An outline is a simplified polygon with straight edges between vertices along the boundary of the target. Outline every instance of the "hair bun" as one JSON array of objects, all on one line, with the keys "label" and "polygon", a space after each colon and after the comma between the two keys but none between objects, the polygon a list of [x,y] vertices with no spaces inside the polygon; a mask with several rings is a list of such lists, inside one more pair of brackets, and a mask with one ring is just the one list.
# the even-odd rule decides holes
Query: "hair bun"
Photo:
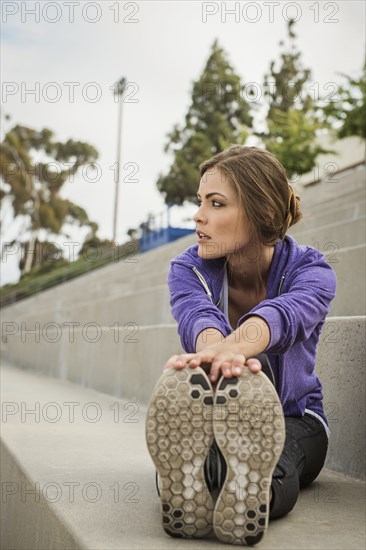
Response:
[{"label": "hair bun", "polygon": [[302,218],[302,214],[300,210],[300,198],[295,192],[292,186],[289,184],[289,191],[290,189],[289,195],[286,220],[288,228],[295,224]]}]

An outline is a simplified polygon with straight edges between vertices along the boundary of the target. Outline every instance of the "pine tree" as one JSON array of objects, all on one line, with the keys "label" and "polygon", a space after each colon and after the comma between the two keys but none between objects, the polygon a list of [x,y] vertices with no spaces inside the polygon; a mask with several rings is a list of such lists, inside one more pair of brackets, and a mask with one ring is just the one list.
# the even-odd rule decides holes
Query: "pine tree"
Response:
[{"label": "pine tree", "polygon": [[331,127],[336,128],[338,138],[344,138],[348,136],[358,136],[364,139],[366,138],[366,55],[363,68],[359,77],[354,78],[342,73],[340,74],[345,78],[346,82],[337,90],[336,99],[331,98],[329,102],[322,107],[323,120]]},{"label": "pine tree", "polygon": [[174,158],[168,174],[158,176],[157,187],[164,196],[166,203],[182,205],[185,200],[196,202],[196,195],[199,178],[199,164],[234,143],[244,144],[248,134],[248,129],[252,127],[252,117],[250,113],[250,105],[243,97],[243,87],[240,77],[235,73],[224,52],[215,40],[205,67],[199,79],[193,83],[192,101],[185,119],[185,125],[181,128],[176,124],[168,137],[164,151],[172,154]]},{"label": "pine tree", "polygon": [[281,40],[280,45],[283,49],[280,57],[279,67],[276,71],[274,60],[270,64],[269,74],[265,75],[264,85],[266,97],[269,103],[269,107],[266,119],[268,132],[257,133],[262,139],[267,149],[275,155],[285,167],[288,177],[307,173],[314,167],[317,156],[321,153],[329,153],[333,151],[322,148],[316,141],[317,131],[323,127],[317,116],[314,101],[306,88],[311,78],[311,71],[303,67],[301,61],[301,54],[297,49],[295,43],[296,36],[293,29],[294,21],[290,20],[288,24],[288,31],[289,45],[287,49]]}]

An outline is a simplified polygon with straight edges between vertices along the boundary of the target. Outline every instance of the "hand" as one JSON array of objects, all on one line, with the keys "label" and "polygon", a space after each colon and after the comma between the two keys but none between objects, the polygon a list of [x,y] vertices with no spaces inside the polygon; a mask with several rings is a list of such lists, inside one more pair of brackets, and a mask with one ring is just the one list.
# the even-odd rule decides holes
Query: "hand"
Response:
[{"label": "hand", "polygon": [[254,358],[246,359],[244,355],[238,352],[234,344],[229,346],[226,342],[222,342],[211,345],[197,353],[189,353],[177,355],[173,355],[165,364],[164,369],[171,368],[183,368],[187,365],[192,368],[203,366],[204,363],[211,363],[210,375],[209,376],[212,383],[214,384],[218,381],[221,371],[224,377],[229,378],[235,376],[239,376],[245,366],[255,373],[261,370],[261,364],[259,360]]}]

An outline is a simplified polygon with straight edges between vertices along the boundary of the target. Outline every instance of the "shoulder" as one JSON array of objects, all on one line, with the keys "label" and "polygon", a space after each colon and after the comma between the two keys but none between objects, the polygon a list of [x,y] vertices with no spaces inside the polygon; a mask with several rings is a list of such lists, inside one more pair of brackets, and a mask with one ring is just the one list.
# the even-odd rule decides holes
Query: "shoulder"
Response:
[{"label": "shoulder", "polygon": [[285,239],[288,244],[289,248],[289,267],[294,268],[300,267],[309,264],[319,263],[320,264],[326,264],[330,267],[323,253],[319,250],[309,245],[300,245],[291,235],[286,235]]},{"label": "shoulder", "polygon": [[317,249],[309,245],[300,245],[293,237],[286,235],[285,239],[288,244],[289,250],[289,254],[287,266],[287,271],[291,280],[291,276],[300,278],[305,281],[307,279],[311,282],[317,282],[319,286],[325,286],[330,288],[335,288],[336,282],[336,274],[323,253]]}]

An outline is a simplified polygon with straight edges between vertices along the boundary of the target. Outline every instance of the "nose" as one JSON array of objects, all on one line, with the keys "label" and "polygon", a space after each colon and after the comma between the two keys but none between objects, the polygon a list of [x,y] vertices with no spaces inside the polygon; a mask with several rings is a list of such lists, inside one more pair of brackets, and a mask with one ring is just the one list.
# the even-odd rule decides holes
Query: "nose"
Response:
[{"label": "nose", "polygon": [[194,214],[193,219],[193,220],[197,225],[198,223],[205,224],[207,223],[207,219],[203,216],[202,211],[202,203],[200,207],[199,205],[197,212]]}]

